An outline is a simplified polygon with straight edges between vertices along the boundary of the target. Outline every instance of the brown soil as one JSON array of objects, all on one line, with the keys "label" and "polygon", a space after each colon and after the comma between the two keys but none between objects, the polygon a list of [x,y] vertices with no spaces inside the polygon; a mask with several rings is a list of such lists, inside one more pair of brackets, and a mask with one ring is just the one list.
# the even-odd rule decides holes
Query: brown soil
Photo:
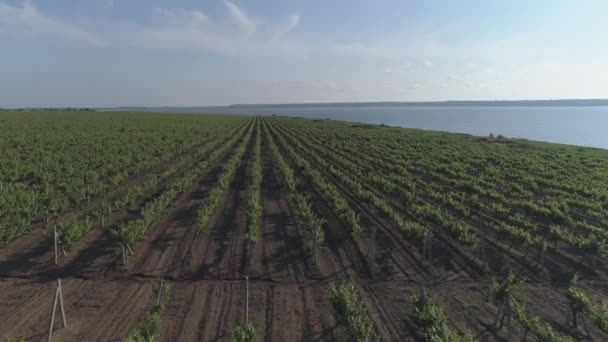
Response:
[{"label": "brown soil", "polygon": [[[262,149],[263,176],[262,191],[263,212],[259,239],[254,245],[247,242],[247,164],[252,146],[251,141],[229,189],[216,211],[216,216],[200,236],[196,236],[196,213],[231,155],[232,150],[174,201],[161,218],[150,227],[145,239],[138,244],[124,266],[105,228],[96,227],[63,258],[61,267],[49,266],[51,255],[38,230],[13,243],[0,253],[0,338],[23,336],[32,341],[46,341],[57,275],[62,278],[68,327],[61,328],[61,318],[57,317],[53,335],[55,341],[118,341],[141,323],[145,313],[156,301],[155,283],[160,277],[172,285],[168,305],[162,317],[161,340],[166,341],[227,341],[234,326],[245,319],[245,276],[249,277],[249,319],[256,325],[259,341],[334,341],[340,333],[328,295],[329,284],[351,279],[355,281],[360,296],[372,319],[375,339],[383,341],[421,341],[425,337],[411,317],[412,312],[409,298],[425,287],[447,311],[450,325],[463,332],[468,331],[479,340],[508,341],[506,330],[497,332],[491,327],[498,310],[489,301],[488,281],[499,273],[495,269],[480,270],[475,266],[473,252],[442,236],[433,239],[433,258],[430,262],[423,259],[420,246],[405,238],[394,225],[368,204],[360,202],[345,188],[327,174],[359,215],[365,231],[354,237],[321,194],[297,168],[286,158],[296,172],[298,190],[309,194],[314,212],[327,221],[324,227],[326,242],[320,253],[318,267],[313,264],[311,251],[306,242],[307,232],[297,223],[279,173],[271,156],[267,140],[263,138]],[[566,322],[570,310],[562,289],[533,274],[523,287],[528,310],[561,331],[579,339],[603,340],[603,336],[589,321],[589,337],[582,326],[573,331]],[[526,273],[518,261],[493,246],[488,246],[487,256],[494,263]],[[584,285],[597,297],[604,298],[608,293],[603,279],[585,279]],[[137,216],[137,207],[116,214],[112,222],[120,222]],[[373,260],[369,254],[372,248],[371,227],[376,227],[376,254]],[[522,328],[513,323],[513,336],[519,340],[523,334]],[[140,206],[155,196],[157,190],[136,204]]]}]

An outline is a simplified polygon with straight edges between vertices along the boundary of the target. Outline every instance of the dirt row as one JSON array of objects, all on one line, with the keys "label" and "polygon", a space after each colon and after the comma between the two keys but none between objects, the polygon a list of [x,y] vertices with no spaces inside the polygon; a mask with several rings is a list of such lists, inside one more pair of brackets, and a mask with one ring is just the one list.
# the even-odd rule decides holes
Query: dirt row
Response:
[{"label": "dirt row", "polygon": [[[43,223],[38,223],[33,226],[33,231],[29,234],[21,237],[14,241],[7,247],[0,249],[0,275],[9,276],[25,276],[37,274],[53,269],[54,260],[51,237],[53,224],[62,224],[83,218],[104,203],[110,203],[124,195],[130,187],[141,184],[155,174],[160,173],[168,169],[175,163],[184,158],[198,155],[197,150],[210,143],[213,139],[208,139],[186,152],[179,153],[137,175],[131,176],[128,181],[103,196],[95,197],[87,204],[64,213],[50,221],[49,226],[45,228]],[[107,226],[126,220],[137,214],[139,208],[158,195],[166,184],[185,172],[184,168],[176,172],[155,189],[141,198],[132,206],[115,211],[104,222]],[[95,222],[92,231],[66,255],[62,255],[63,263],[69,263],[86,249],[104,238],[101,222]],[[207,155],[195,157],[191,166],[195,165]]]},{"label": "dirt row", "polygon": [[[320,253],[318,266],[313,265],[310,248],[306,244],[307,232],[297,224],[292,208],[269,148],[267,139],[262,134],[262,223],[258,242],[250,246],[245,238],[247,231],[247,187],[250,181],[247,170],[253,144],[251,139],[233,180],[208,227],[200,236],[196,236],[196,212],[217,180],[225,163],[235,150],[230,151],[175,201],[149,230],[145,239],[138,244],[124,266],[119,264],[120,257],[102,235],[88,235],[81,254],[88,258],[61,270],[68,328],[61,328],[60,319],[55,324],[55,340],[115,341],[123,337],[141,322],[145,312],[156,301],[155,285],[161,277],[171,285],[170,299],[162,318],[161,340],[166,341],[227,341],[234,326],[245,319],[245,276],[249,277],[249,319],[255,324],[260,341],[335,341],[339,331],[328,295],[328,286],[339,281],[353,280],[374,324],[374,340],[389,341],[424,340],[421,332],[411,317],[410,297],[417,294],[424,285],[448,312],[450,324],[461,331],[469,331],[480,340],[507,340],[505,332],[495,333],[491,327],[497,309],[487,301],[487,281],[463,259],[454,255],[453,245],[443,241],[435,247],[433,264],[423,261],[420,248],[403,237],[394,226],[366,204],[358,202],[344,187],[338,187],[358,213],[365,228],[376,227],[376,256],[371,259],[371,229],[353,237],[321,194],[283,151],[283,156],[296,173],[298,191],[309,194],[313,210],[327,221],[324,227],[326,242]],[[52,275],[36,269],[32,272],[0,276],[0,334],[0,338],[23,336],[32,341],[46,340],[56,282]],[[556,327],[564,327],[568,311],[567,303],[548,290],[546,283],[527,283],[524,290],[531,311]],[[514,325],[513,336],[523,336],[521,328]],[[602,336],[592,329],[591,337]],[[577,337],[578,332],[566,331]]]},{"label": "dirt row", "polygon": [[[496,277],[503,273],[495,271],[514,268],[518,271],[528,275],[528,270],[521,260],[515,259],[493,246],[486,247],[486,252],[490,265],[498,263],[500,268],[489,268],[490,275],[485,277],[485,272],[479,273],[478,269],[468,261],[474,257],[469,250],[443,237],[433,239],[433,259],[431,272],[435,277],[435,281],[425,284],[433,295],[438,297],[444,308],[450,313],[449,318],[455,326],[459,327],[461,331],[473,331],[478,336],[501,338],[491,328],[489,322],[481,323],[482,319],[472,320],[478,317],[493,317],[496,313],[496,309],[488,303],[489,295],[488,288],[491,277]],[[538,316],[561,332],[576,337],[602,340],[603,334],[590,324],[585,328],[572,329],[568,321],[570,316],[569,305],[562,291],[558,291],[553,287],[551,282],[546,281],[546,276],[537,277],[533,276],[524,280],[522,293],[528,309],[532,314]],[[356,208],[361,215],[361,222],[366,226],[366,213],[371,209],[364,203],[359,203],[347,189],[341,186],[339,181],[326,172],[326,177],[339,187],[345,196],[349,197],[351,207]],[[606,288],[600,289],[587,280],[586,285],[593,295],[601,298],[606,296]],[[464,304],[473,307],[477,313],[465,316],[459,315]],[[443,294],[441,287],[445,282],[454,283],[455,288],[450,288],[449,292]],[[469,297],[472,291],[475,295],[471,297],[473,301],[454,300],[455,296]],[[397,227],[384,227],[386,232],[398,232]],[[371,218],[377,220],[383,216],[379,213],[372,213]],[[418,263],[424,265],[428,263],[418,255]],[[309,151],[299,151],[302,156],[308,156]],[[384,248],[390,244],[384,242],[379,244]],[[457,293],[454,289],[465,289],[462,293]],[[516,334],[521,327],[516,327],[513,333]],[[315,166],[314,160],[308,158],[311,163]],[[458,284],[466,284],[463,288]],[[382,228],[382,224],[375,226]]]}]

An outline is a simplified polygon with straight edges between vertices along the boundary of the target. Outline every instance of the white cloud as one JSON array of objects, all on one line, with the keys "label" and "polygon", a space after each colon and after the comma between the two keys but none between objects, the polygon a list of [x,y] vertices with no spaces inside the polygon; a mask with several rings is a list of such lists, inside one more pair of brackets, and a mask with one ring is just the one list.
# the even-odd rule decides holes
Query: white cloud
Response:
[{"label": "white cloud", "polygon": [[43,14],[33,5],[31,1],[24,1],[21,6],[12,6],[0,1],[0,33],[8,36],[11,38],[29,38],[56,39],[65,41],[81,43],[98,46],[104,43],[94,35],[79,27],[50,17]]},{"label": "white cloud", "polygon": [[274,35],[274,39],[278,39],[286,35],[291,32],[291,31],[297,27],[300,21],[300,15],[296,13],[289,16],[287,23],[282,27],[278,28]]},{"label": "white cloud", "polygon": [[158,7],[153,10],[157,15],[164,20],[166,24],[178,26],[190,26],[211,25],[211,20],[207,15],[201,11],[195,10],[176,9],[160,8]]},{"label": "white cloud", "polygon": [[230,16],[233,21],[237,26],[241,32],[248,35],[252,35],[256,32],[257,26],[255,22],[250,19],[244,11],[231,1],[225,0],[224,3],[229,12]]},{"label": "white cloud", "polygon": [[423,62],[424,66],[427,68],[431,68],[433,66],[433,62],[431,60],[427,59],[426,58]]}]

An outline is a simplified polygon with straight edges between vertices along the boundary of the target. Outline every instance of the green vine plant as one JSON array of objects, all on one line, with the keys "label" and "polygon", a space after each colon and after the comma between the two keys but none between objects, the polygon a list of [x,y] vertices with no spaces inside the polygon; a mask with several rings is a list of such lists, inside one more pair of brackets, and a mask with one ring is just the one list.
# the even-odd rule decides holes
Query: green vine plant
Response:
[{"label": "green vine plant", "polygon": [[373,326],[363,302],[359,298],[357,294],[355,284],[351,282],[340,284],[332,284],[329,289],[330,300],[335,312],[336,321],[341,329],[338,339],[342,341],[349,341],[364,342],[369,341]]},{"label": "green vine plant", "polygon": [[576,274],[572,279],[566,295],[569,301],[572,315],[572,325],[575,329],[578,325],[578,321],[579,313],[591,320],[602,332],[608,334],[608,307],[606,304],[598,305],[594,305],[592,299],[587,296],[578,286],[578,277]]},{"label": "green vine plant", "polygon": [[456,331],[451,328],[448,324],[447,316],[445,312],[438,303],[424,291],[418,296],[414,296],[411,298],[411,302],[414,309],[413,314],[414,321],[423,328],[427,339],[430,342],[472,342],[474,338],[469,334],[461,335]]},{"label": "green vine plant", "polygon": [[145,314],[143,321],[137,328],[124,338],[123,342],[153,342],[160,341],[161,328],[162,322],[162,315],[169,301],[169,294],[171,289],[171,285],[161,281],[157,283],[154,297],[155,303]]},{"label": "green vine plant", "polygon": [[256,340],[256,330],[255,325],[251,322],[242,322],[233,329],[231,335],[230,342],[252,342]]},{"label": "green vine plant", "polygon": [[520,282],[511,271],[506,278],[501,281],[495,279],[490,287],[491,296],[493,303],[498,306],[499,310],[495,325],[498,323],[498,330],[502,329],[505,318],[507,318],[509,334],[509,338],[511,338],[510,324],[513,319],[519,323],[524,329],[524,341],[531,332],[539,341],[546,342],[564,342],[573,340],[570,337],[562,335],[558,332],[550,325],[544,322],[538,317],[533,316],[527,313],[524,305],[520,302],[519,285]]}]

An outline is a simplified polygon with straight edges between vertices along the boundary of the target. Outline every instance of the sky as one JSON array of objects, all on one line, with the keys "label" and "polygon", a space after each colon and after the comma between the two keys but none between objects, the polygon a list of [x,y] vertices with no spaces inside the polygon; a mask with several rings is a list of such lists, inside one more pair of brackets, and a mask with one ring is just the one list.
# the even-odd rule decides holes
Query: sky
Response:
[{"label": "sky", "polygon": [[545,99],[572,98],[608,98],[608,0],[525,0],[432,0],[424,1],[390,0],[365,1],[361,0],[173,0],[0,0],[0,107],[198,106],[255,103]]}]

